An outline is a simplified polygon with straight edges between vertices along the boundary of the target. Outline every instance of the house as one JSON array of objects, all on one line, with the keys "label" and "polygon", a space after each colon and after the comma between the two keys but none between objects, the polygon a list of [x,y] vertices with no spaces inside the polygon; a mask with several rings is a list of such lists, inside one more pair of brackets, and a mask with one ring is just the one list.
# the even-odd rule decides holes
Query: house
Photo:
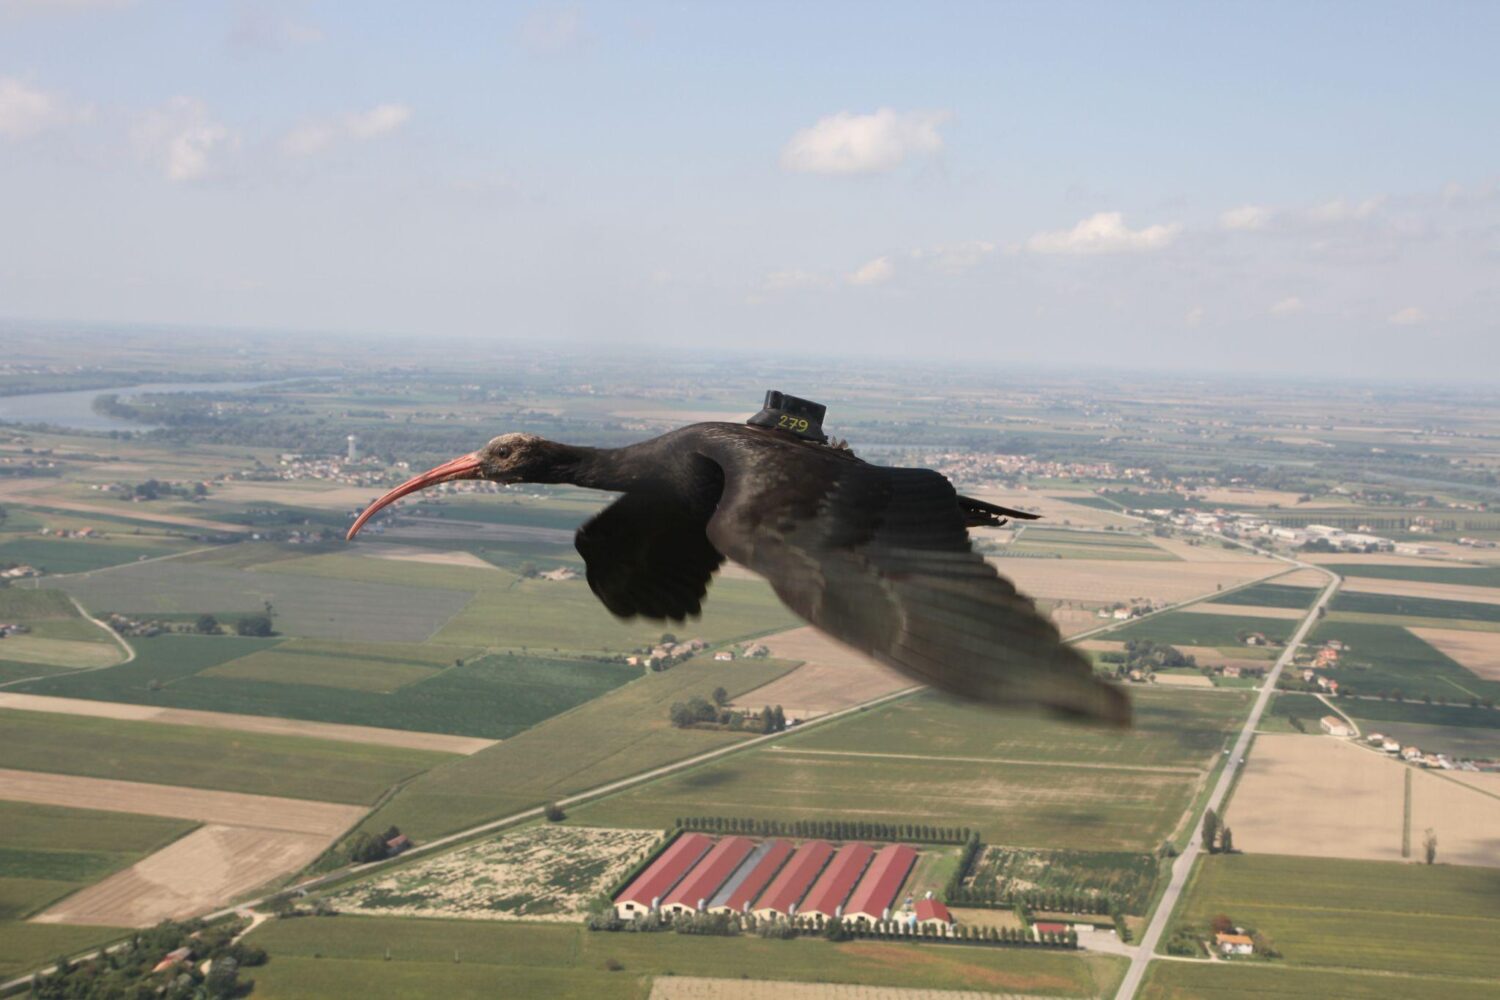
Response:
[{"label": "house", "polygon": [[1244,644],[1251,646],[1263,646],[1267,645],[1267,638],[1263,633],[1257,632],[1251,632],[1244,637]]},{"label": "house", "polygon": [[182,963],[189,961],[192,956],[192,949],[187,946],[182,946],[167,953],[152,969],[152,974],[167,971]]},{"label": "house", "polygon": [[1393,754],[1400,753],[1401,749],[1400,743],[1396,740],[1387,737],[1382,740],[1381,747],[1382,751]]},{"label": "house", "polygon": [[1111,615],[1114,620],[1128,620],[1131,616],[1130,609],[1121,607],[1123,608],[1116,608]]},{"label": "house", "polygon": [[388,856],[393,856],[401,853],[411,848],[413,845],[409,838],[403,834],[400,834],[387,840],[385,844]]},{"label": "house", "polygon": [[1226,678],[1240,678],[1242,673],[1241,667],[1234,665],[1225,665],[1222,669],[1222,676]]},{"label": "house", "polygon": [[1378,746],[1385,741],[1385,737],[1383,734],[1376,732],[1371,732],[1366,738],[1368,743]]},{"label": "house", "polygon": [[722,650],[714,653],[714,660],[720,662],[728,662],[734,660],[734,655],[732,651]]},{"label": "house", "polygon": [[1352,728],[1343,718],[1333,715],[1328,715],[1321,718],[1320,726],[1325,733],[1337,737],[1345,738],[1355,735]]},{"label": "house", "polygon": [[1423,755],[1419,748],[1414,745],[1410,745],[1401,749],[1400,755],[1403,760],[1410,762],[1416,762],[1421,760]]},{"label": "house", "polygon": [[936,933],[945,935],[951,932],[955,923],[951,914],[945,905],[939,901],[931,898],[925,898],[917,901],[911,922],[913,927],[919,930],[930,928]]},{"label": "house", "polygon": [[1070,925],[1058,922],[1049,922],[1043,921],[1034,923],[1033,927],[1038,938],[1044,934],[1061,934],[1070,930]]},{"label": "house", "polygon": [[1254,953],[1254,946],[1252,938],[1247,935],[1236,933],[1216,933],[1215,945],[1222,955],[1250,955]]}]

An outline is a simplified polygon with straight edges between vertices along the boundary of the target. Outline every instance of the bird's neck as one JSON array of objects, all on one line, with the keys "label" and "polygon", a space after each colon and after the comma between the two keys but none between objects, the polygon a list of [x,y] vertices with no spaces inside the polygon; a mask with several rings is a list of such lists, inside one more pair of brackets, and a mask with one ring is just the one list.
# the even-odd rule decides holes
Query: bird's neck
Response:
[{"label": "bird's neck", "polygon": [[563,445],[555,469],[557,478],[550,481],[594,489],[616,492],[627,492],[645,485],[645,471],[639,463],[631,461],[630,448],[595,448]]}]

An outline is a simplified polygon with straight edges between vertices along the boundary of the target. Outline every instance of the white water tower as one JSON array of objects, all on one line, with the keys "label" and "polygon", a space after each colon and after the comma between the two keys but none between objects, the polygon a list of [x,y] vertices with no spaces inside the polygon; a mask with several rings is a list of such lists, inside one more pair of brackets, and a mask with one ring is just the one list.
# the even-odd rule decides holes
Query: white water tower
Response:
[{"label": "white water tower", "polygon": [[358,440],[357,435],[351,433],[347,437],[347,462],[354,463],[358,461]]}]

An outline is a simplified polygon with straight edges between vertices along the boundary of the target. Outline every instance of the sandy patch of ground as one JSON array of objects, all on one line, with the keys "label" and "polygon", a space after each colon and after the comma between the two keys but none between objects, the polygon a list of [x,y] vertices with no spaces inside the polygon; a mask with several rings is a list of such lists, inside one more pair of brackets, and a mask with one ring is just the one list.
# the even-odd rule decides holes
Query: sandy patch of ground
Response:
[{"label": "sandy patch of ground", "polygon": [[38,664],[81,668],[113,665],[122,659],[121,648],[115,643],[45,638],[26,635],[17,635],[0,640],[0,658]]},{"label": "sandy patch of ground", "polygon": [[378,488],[346,486],[281,485],[247,482],[238,482],[214,488],[213,499],[234,502],[268,502],[326,509],[345,510],[365,507],[383,492]]},{"label": "sandy patch of ground", "polygon": [[1438,628],[1409,628],[1408,630],[1480,677],[1490,680],[1500,681],[1500,633]]},{"label": "sandy patch of ground", "polygon": [[1439,583],[1377,579],[1360,577],[1350,577],[1345,580],[1341,589],[1347,591],[1493,604],[1500,604],[1500,588],[1495,588]]},{"label": "sandy patch of ground", "polygon": [[[1076,643],[1077,648],[1088,651],[1109,652],[1122,652],[1125,647],[1125,641],[1098,639],[1088,639]],[[1102,624],[1107,623],[1103,620],[1099,620]]]},{"label": "sandy patch of ground", "polygon": [[1235,845],[1248,852],[1374,860],[1401,861],[1404,808],[1404,765],[1340,740],[1320,736],[1258,735],[1225,818],[1234,831]]},{"label": "sandy patch of ground", "polygon": [[522,919],[572,923],[582,919],[591,900],[608,891],[632,866],[645,857],[659,836],[657,831],[547,826],[522,829],[389,871],[339,890],[332,898],[339,911],[398,916],[500,920]]},{"label": "sandy patch of ground", "polygon": [[313,737],[347,742],[366,743],[468,755],[493,745],[498,741],[476,738],[353,725],[315,722],[217,712],[168,708],[5,692],[0,692],[0,709],[14,709],[264,733]]},{"label": "sandy patch of ground", "polygon": [[1203,688],[1210,688],[1215,687],[1210,679],[1200,674],[1178,674],[1156,673],[1154,682],[1160,685],[1171,686]]},{"label": "sandy patch of ground", "polygon": [[656,976],[648,1000],[997,1000],[1036,1000],[1025,995],[1008,992],[1001,994],[963,990],[891,987],[867,985],[726,979],[684,976]]},{"label": "sandy patch of ground", "polygon": [[1062,635],[1066,637],[1111,623],[1112,620],[1099,618],[1095,612],[1084,609],[1070,608],[1054,608],[1049,614]]},{"label": "sandy patch of ground", "polygon": [[323,835],[215,825],[203,827],[124,870],[70,896],[33,918],[35,922],[99,925],[121,927],[148,927],[166,919],[181,919],[204,913],[279,877],[297,871],[315,859],[330,839]]},{"label": "sandy patch of ground", "polygon": [[[1500,866],[1500,801],[1442,773],[1428,773],[1348,742],[1325,736],[1258,735],[1226,817],[1234,830],[1236,846],[1250,852],[1392,861],[1412,860],[1419,854],[1423,831],[1432,827],[1439,839],[1439,858],[1447,863]],[[1412,779],[1411,858],[1402,857],[1406,775]]]},{"label": "sandy patch of ground", "polygon": [[498,568],[475,554],[463,551],[438,551],[405,546],[382,546],[359,552],[365,557],[399,561],[494,570]]},{"label": "sandy patch of ground", "polygon": [[277,831],[320,835],[324,840],[341,834],[366,814],[365,807],[268,796],[7,769],[0,769],[0,799],[33,803],[179,818],[218,824],[256,828],[261,831]]},{"label": "sandy patch of ground", "polygon": [[1500,773],[1488,772],[1484,773],[1476,772],[1453,771],[1451,772],[1444,772],[1444,776],[1451,778],[1471,787],[1495,796],[1500,797]]},{"label": "sandy patch of ground", "polygon": [[1185,613],[1208,614],[1236,617],[1248,617],[1295,620],[1305,617],[1306,613],[1303,609],[1211,603],[1203,602],[1181,609]]},{"label": "sandy patch of ground", "polygon": [[1273,582],[1279,585],[1313,588],[1320,590],[1327,586],[1329,579],[1327,575],[1320,571],[1312,569],[1300,569],[1276,578]]},{"label": "sandy patch of ground", "polygon": [[765,705],[781,705],[789,718],[805,719],[837,711],[892,692],[912,687],[912,680],[894,669],[883,665],[807,626],[787,631],[761,640],[777,659],[804,661],[803,665],[766,685],[748,692],[736,699],[735,707],[757,711]]},{"label": "sandy patch of ground", "polygon": [[1173,603],[1212,593],[1218,588],[1228,588],[1268,575],[1276,570],[1276,565],[1268,561],[1160,562],[1144,561],[1003,559],[992,563],[1023,592],[1038,598],[1099,603],[1145,599]]}]

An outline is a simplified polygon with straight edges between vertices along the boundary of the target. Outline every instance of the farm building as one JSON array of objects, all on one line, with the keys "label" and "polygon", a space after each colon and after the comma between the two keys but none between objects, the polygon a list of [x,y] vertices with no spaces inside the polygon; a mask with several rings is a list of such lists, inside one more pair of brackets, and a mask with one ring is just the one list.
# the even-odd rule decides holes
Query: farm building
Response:
[{"label": "farm building", "polygon": [[733,836],[718,841],[664,899],[660,907],[665,914],[673,916],[705,909],[714,894],[739,867],[754,850],[754,843],[746,837]]},{"label": "farm building", "polygon": [[1216,946],[1221,953],[1227,955],[1250,955],[1254,952],[1253,940],[1247,935],[1236,933],[1216,933]]},{"label": "farm building", "polygon": [[888,918],[891,905],[916,860],[917,850],[907,845],[888,845],[876,853],[868,869],[844,908],[844,916],[851,919],[862,918],[872,922]]},{"label": "farm building", "polygon": [[718,891],[708,905],[708,911],[718,913],[745,913],[794,851],[790,842],[778,839],[762,842],[752,853],[735,873]]},{"label": "farm building", "polygon": [[813,840],[802,844],[776,877],[756,904],[753,914],[762,918],[788,917],[797,912],[797,905],[807,893],[814,880],[833,854],[833,847],[825,841]]},{"label": "farm building", "polygon": [[1338,716],[1329,715],[1321,718],[1320,725],[1325,733],[1338,737],[1349,737],[1354,735],[1353,730],[1348,723]]},{"label": "farm building", "polygon": [[828,919],[840,917],[845,903],[873,857],[874,851],[869,845],[862,843],[850,843],[840,848],[809,892],[799,912]]},{"label": "farm building", "polygon": [[955,923],[951,914],[945,905],[936,899],[925,898],[917,901],[911,923],[918,929],[930,928],[938,933],[948,933]]},{"label": "farm building", "polygon": [[657,907],[664,896],[673,889],[709,850],[713,843],[712,838],[696,833],[688,833],[678,838],[616,897],[615,904],[617,915],[626,918],[649,912]]}]

